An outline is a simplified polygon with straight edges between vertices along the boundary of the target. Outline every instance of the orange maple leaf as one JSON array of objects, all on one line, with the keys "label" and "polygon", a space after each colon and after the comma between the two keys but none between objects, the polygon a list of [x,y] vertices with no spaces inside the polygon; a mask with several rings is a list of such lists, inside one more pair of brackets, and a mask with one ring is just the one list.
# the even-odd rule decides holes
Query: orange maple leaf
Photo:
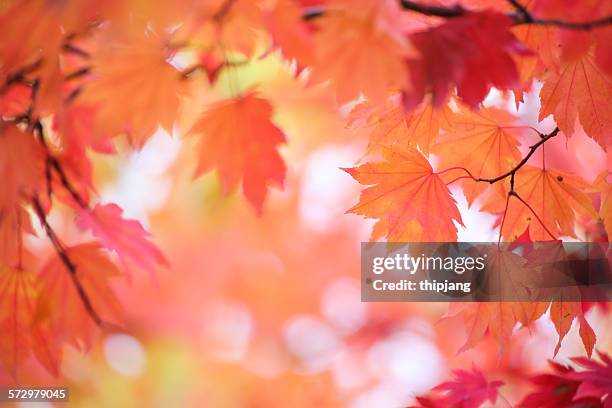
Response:
[{"label": "orange maple leaf", "polygon": [[282,51],[284,57],[288,59],[295,59],[300,67],[306,66],[313,63],[315,54],[314,41],[312,30],[303,19],[301,7],[293,0],[277,0],[272,8],[264,11],[264,19],[274,45]]},{"label": "orange maple leaf", "polygon": [[405,149],[397,146],[383,150],[384,161],[364,164],[358,167],[344,170],[360,183],[371,186],[362,191],[359,203],[347,211],[380,220],[373,228],[372,240],[385,236],[388,241],[453,241],[457,239],[457,228],[453,221],[462,225],[462,220],[455,201],[451,196],[447,187],[422,154],[414,149]]},{"label": "orange maple leaf", "polygon": [[[515,125],[517,119],[506,111],[494,108],[481,109],[478,113],[461,106],[459,111],[448,116],[445,132],[439,137],[438,142],[434,147],[432,152],[440,158],[440,167],[444,169],[454,167],[462,167],[470,171],[475,178],[492,178],[505,173],[513,168],[522,159],[518,148],[521,136],[525,133],[525,128]],[[470,204],[490,185],[483,183],[477,183],[469,181],[462,186],[467,199]],[[495,187],[503,185],[498,183]]]},{"label": "orange maple leaf", "polygon": [[0,122],[0,174],[2,174],[2,181],[0,185],[0,211],[11,210],[24,199],[29,200],[44,184],[44,153],[40,145],[31,133],[25,133],[15,126]]},{"label": "orange maple leaf", "polygon": [[599,216],[603,219],[606,232],[608,236],[608,241],[612,243],[612,184],[606,180],[611,176],[606,171],[598,176],[594,183],[595,189],[601,193]]},{"label": "orange maple leaf", "polygon": [[[450,316],[457,316],[462,318],[466,327],[467,339],[460,352],[474,347],[487,335],[493,338],[499,345],[499,352],[502,353],[508,346],[514,327],[519,323],[525,326],[538,319],[546,310],[548,304],[539,302],[473,302],[464,304],[453,304],[449,312]],[[516,276],[525,277],[532,275],[526,259],[508,250],[491,247],[487,252],[488,257],[487,264],[487,277],[492,282],[503,282],[506,293],[500,296],[512,296],[512,290],[527,290],[520,282],[515,281]]]},{"label": "orange maple leaf", "polygon": [[126,43],[111,44],[93,56],[92,64],[93,80],[86,84],[80,98],[87,104],[97,107],[95,130],[98,140],[126,133],[133,146],[141,148],[159,125],[170,132],[179,108],[180,97],[187,94],[187,82],[182,77],[181,73],[168,62],[170,55],[162,39],[151,32]]},{"label": "orange maple leaf", "polygon": [[123,210],[115,204],[98,204],[91,210],[82,210],[77,217],[76,224],[83,230],[90,230],[105,248],[116,252],[119,258],[127,269],[134,266],[153,275],[157,265],[167,265],[167,261],[161,252],[149,239],[150,234],[146,231],[138,221],[127,219],[122,216]]},{"label": "orange maple leaf", "polygon": [[407,85],[408,72],[403,59],[414,53],[402,30],[401,15],[397,1],[361,0],[357,1],[335,0],[326,5],[328,11],[317,22],[317,31],[315,35],[315,48],[317,60],[313,70],[313,75],[316,80],[324,80],[331,79],[339,102],[344,103],[359,97],[362,92],[367,97],[376,101],[383,101],[391,91],[397,91]]},{"label": "orange maple leaf", "polygon": [[[67,269],[65,264],[57,255],[47,261],[40,274],[40,280],[42,285],[41,294],[37,303],[35,317],[36,321],[48,325],[52,331],[57,337],[79,349],[87,350],[91,347],[97,330],[97,326],[85,306],[71,276],[72,272]],[[108,258],[98,243],[86,243],[64,249],[75,268],[75,276],[89,300],[93,309],[104,322],[119,325],[123,322],[123,311],[110,285],[113,279],[123,276],[117,268]]]},{"label": "orange maple leaf", "polygon": [[401,105],[387,109],[369,109],[362,103],[351,112],[351,120],[359,120],[361,116],[367,116],[368,125],[371,129],[368,142],[367,153],[373,153],[390,146],[397,144],[405,147],[416,146],[425,154],[429,154],[437,138],[441,128],[447,125],[448,117],[452,111],[445,105],[439,108],[434,108],[430,103],[424,102],[420,107],[407,113]]},{"label": "orange maple leaf", "polygon": [[578,318],[579,330],[579,334],[588,355],[591,356],[595,344],[596,338],[594,331],[584,316],[583,306],[581,302],[570,302],[559,299],[559,301],[552,302],[550,308],[550,317],[559,336],[558,342],[555,348],[554,355],[558,353],[563,339],[570,329],[574,320]]},{"label": "orange maple leaf", "polygon": [[541,107],[539,115],[540,121],[552,114],[559,128],[568,135],[573,135],[577,118],[587,134],[598,142],[604,148],[612,143],[612,102],[612,79],[603,72],[595,65],[593,53],[589,52],[563,62],[558,73],[551,69],[543,79],[544,85],[540,92]]},{"label": "orange maple leaf", "polygon": [[262,2],[247,0],[212,0],[191,5],[190,13],[194,13],[195,17],[182,28],[178,33],[177,41],[185,41],[199,45],[204,49],[209,49],[219,56],[225,58],[228,50],[239,52],[247,56],[251,56],[257,44],[261,34],[265,32],[265,25],[262,7]]},{"label": "orange maple leaf", "polygon": [[[550,240],[562,236],[575,237],[575,229],[576,213],[592,218],[598,218],[590,198],[583,191],[589,186],[580,178],[563,172],[530,166],[523,166],[516,174],[515,192],[529,205],[529,207],[515,197],[510,197],[502,226],[501,236],[508,241],[512,241],[519,237],[529,226],[529,236],[535,241]],[[503,207],[500,195],[486,200],[482,208],[484,211],[499,212]]]},{"label": "orange maple leaf", "polygon": [[[559,337],[554,353],[556,355],[564,338],[569,331],[575,318],[580,326],[579,334],[588,355],[591,356],[596,339],[596,335],[585,317],[585,312],[588,306],[579,301],[581,297],[580,288],[573,286],[541,289],[542,293],[553,300],[550,306],[550,317],[554,325]],[[526,256],[530,266],[540,268],[542,280],[550,282],[550,277],[558,276],[571,277],[573,272],[570,259],[561,241],[538,246]]]},{"label": "orange maple leaf", "polygon": [[190,133],[202,134],[199,144],[200,157],[195,177],[205,174],[213,168],[217,168],[224,193],[227,194],[236,188],[242,178],[242,192],[260,214],[266,196],[268,187],[272,184],[282,187],[285,179],[286,167],[277,149],[279,145],[285,142],[285,137],[282,131],[271,121],[273,109],[270,103],[250,92],[231,100],[219,102],[210,107],[194,125]]},{"label": "orange maple leaf", "polygon": [[0,266],[0,333],[0,362],[11,375],[16,378],[20,365],[33,353],[41,364],[52,374],[59,375],[59,362],[61,358],[61,350],[48,329],[34,323],[35,305],[40,296],[40,290],[36,283],[36,278],[33,273],[25,270]]},{"label": "orange maple leaf", "polygon": [[558,63],[558,29],[554,27],[539,26],[531,25],[513,27],[512,32],[534,53],[531,55],[524,55],[518,54],[513,56],[516,64],[519,75],[519,84],[513,88],[516,106],[518,107],[519,102],[523,102],[523,93],[530,90],[534,78],[538,78],[548,69],[559,70]]},{"label": "orange maple leaf", "polygon": [[22,206],[15,206],[0,210],[0,265],[18,266],[21,260],[21,251],[23,250],[22,233],[25,232],[34,233],[32,228],[30,216]]}]

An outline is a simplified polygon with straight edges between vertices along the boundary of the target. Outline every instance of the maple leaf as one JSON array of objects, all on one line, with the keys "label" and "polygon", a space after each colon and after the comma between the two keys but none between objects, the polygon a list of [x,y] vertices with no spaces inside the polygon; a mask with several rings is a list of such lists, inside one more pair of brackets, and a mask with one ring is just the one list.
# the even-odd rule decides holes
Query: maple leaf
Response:
[{"label": "maple leaf", "polygon": [[583,306],[581,302],[571,302],[563,301],[562,298],[557,301],[552,302],[550,308],[550,316],[555,328],[559,335],[559,339],[554,352],[555,356],[558,353],[563,339],[570,329],[574,319],[578,319],[579,329],[579,333],[588,356],[592,354],[593,348],[596,341],[596,336],[592,328],[584,316]]},{"label": "maple leaf", "polygon": [[277,0],[272,8],[264,11],[264,20],[275,47],[280,48],[285,58],[290,59],[295,59],[300,67],[313,64],[315,56],[313,30],[303,21],[301,7],[292,0]]},{"label": "maple leaf", "polygon": [[359,97],[361,93],[375,101],[383,101],[391,91],[397,91],[407,85],[407,71],[403,60],[411,54],[412,50],[402,31],[401,13],[397,2],[392,0],[360,0],[356,2],[347,0],[335,0],[327,4],[328,12],[317,22],[317,30],[315,34],[315,47],[317,62],[314,67],[313,75],[316,80],[324,80],[331,79],[339,102],[344,103]]},{"label": "maple leaf", "polygon": [[33,273],[25,270],[0,266],[0,330],[2,334],[0,338],[0,363],[13,377],[17,379],[18,367],[33,353],[41,364],[51,373],[57,376],[59,372],[59,361],[61,357],[61,350],[47,329],[34,324],[35,305],[39,296],[39,289],[36,283],[36,278]]},{"label": "maple leaf", "polygon": [[[94,136],[95,118],[95,108],[87,105],[72,104],[56,114],[53,119],[52,129],[58,133],[60,145],[54,155],[63,171],[64,175],[74,191],[85,202],[89,202],[89,192],[94,189],[92,178],[93,168],[91,161],[87,155],[88,148],[99,153],[111,154],[115,151],[110,139],[99,139]],[[76,202],[70,191],[63,186],[63,180],[54,171],[52,174],[53,192],[62,201],[76,208],[80,207],[81,203]]]},{"label": "maple leaf", "polygon": [[219,102],[210,107],[194,125],[189,133],[202,135],[199,142],[199,163],[195,174],[196,178],[216,167],[219,175],[224,193],[227,194],[236,188],[242,178],[243,193],[259,214],[261,213],[268,187],[273,184],[282,187],[285,180],[286,168],[277,148],[286,141],[282,131],[271,121],[273,109],[270,103],[250,92],[231,100]]},{"label": "maple leaf", "polygon": [[34,234],[31,223],[30,216],[22,206],[17,206],[0,209],[0,265],[4,265],[15,266],[19,265],[21,252],[23,248],[22,235],[23,232]]},{"label": "maple leaf", "polygon": [[180,74],[168,61],[171,56],[165,46],[163,40],[152,32],[124,43],[113,44],[104,48],[94,55],[92,62],[93,80],[87,83],[79,97],[87,105],[91,105],[97,108],[96,115],[95,130],[97,138],[103,140],[123,133],[127,134],[133,146],[141,148],[159,125],[170,132],[177,114],[181,97],[187,94],[187,83]]},{"label": "maple leaf", "polygon": [[185,40],[194,40],[203,41],[203,48],[212,49],[224,56],[227,49],[237,51],[247,56],[251,56],[257,44],[260,34],[266,29],[262,7],[260,2],[248,0],[213,0],[199,3],[198,18],[195,19],[195,26],[185,33],[189,35]]},{"label": "maple leaf", "polygon": [[447,124],[448,117],[452,112],[446,105],[435,109],[430,103],[424,102],[421,106],[407,113],[402,107],[398,106],[387,109],[369,109],[361,104],[352,111],[352,120],[356,121],[362,116],[367,116],[368,127],[371,128],[367,150],[371,154],[393,145],[398,144],[405,147],[416,146],[426,155],[430,153],[431,149],[435,142],[441,128]]},{"label": "maple leaf", "polygon": [[598,351],[598,355],[601,360],[601,363],[585,357],[580,357],[572,358],[573,361],[585,369],[584,371],[568,373],[567,377],[587,384],[596,389],[600,392],[600,397],[606,396],[605,404],[606,408],[610,403],[609,399],[612,394],[612,359],[607,354]]},{"label": "maple leaf", "polygon": [[[612,31],[608,24],[596,28],[592,30],[569,30],[561,28],[558,32],[560,50],[562,59],[575,57],[585,53],[594,45],[595,49],[595,62],[605,72],[612,75],[612,64],[610,43],[609,39]],[[533,12],[551,19],[558,19],[566,21],[580,22],[608,18],[612,13],[612,3],[595,0],[584,0],[578,3],[570,0],[535,0],[533,6]]]},{"label": "maple leaf", "polygon": [[[448,116],[445,132],[439,137],[438,142],[432,152],[440,157],[440,168],[462,167],[470,171],[475,178],[493,178],[509,171],[522,159],[518,148],[521,137],[525,132],[525,128],[515,125],[516,119],[511,113],[494,108],[481,109],[478,113],[462,107],[459,111]],[[476,183],[471,180],[464,184],[463,190],[470,205],[489,185],[482,183]]]},{"label": "maple leaf", "polygon": [[488,401],[494,405],[498,399],[499,388],[505,383],[501,381],[495,381],[489,382],[481,371],[474,366],[471,371],[465,370],[457,370],[453,371],[454,380],[442,383],[434,388],[435,395],[443,392],[444,396],[416,397],[421,407],[432,408],[452,407],[471,408],[478,408]]},{"label": "maple leaf", "polygon": [[602,147],[606,147],[612,143],[612,105],[610,101],[612,97],[612,80],[595,65],[593,53],[589,52],[562,62],[559,72],[551,69],[543,79],[544,84],[540,92],[541,105],[539,115],[540,121],[552,114],[559,128],[570,137],[574,132],[577,118],[587,134],[598,142]]},{"label": "maple leaf", "polygon": [[[41,294],[36,305],[35,321],[48,325],[57,337],[79,349],[87,350],[91,348],[95,334],[97,330],[97,326],[83,303],[82,297],[75,286],[71,271],[67,269],[63,260],[57,255],[48,260],[42,269],[39,277],[42,286]],[[113,279],[123,275],[105,254],[98,243],[85,243],[64,249],[66,254],[75,267],[74,276],[87,296],[93,309],[104,322],[120,325],[123,319],[123,311],[110,285]]]},{"label": "maple leaf", "polygon": [[133,266],[154,275],[156,265],[167,265],[167,261],[161,252],[149,239],[150,234],[145,230],[139,222],[135,220],[125,219],[122,215],[123,210],[115,204],[98,204],[91,210],[84,209],[78,214],[76,222],[81,230],[90,230],[94,236],[98,238],[103,246],[110,250],[115,251],[121,261],[128,269]]},{"label": "maple leaf", "polygon": [[603,220],[609,242],[612,242],[612,184],[606,181],[609,176],[610,178],[610,173],[604,172],[598,176],[594,183],[595,189],[601,193],[599,215]]},{"label": "maple leaf", "polygon": [[15,3],[5,8],[0,9],[0,36],[3,40],[0,46],[0,83],[4,83],[8,76],[17,72],[23,66],[35,63],[37,58],[43,56],[49,57],[58,51],[61,43],[61,14],[65,5],[49,6],[45,1],[37,0],[23,4]]},{"label": "maple leaf", "polygon": [[406,91],[405,102],[408,107],[416,106],[427,92],[431,92],[434,105],[439,106],[445,102],[451,86],[456,85],[458,96],[472,108],[476,108],[493,85],[499,89],[510,89],[519,83],[518,73],[511,55],[528,53],[527,48],[517,40],[510,31],[511,19],[504,14],[490,10],[484,10],[453,18],[438,26],[425,31],[411,34],[410,38],[414,46],[421,54],[420,58],[408,60],[412,83],[412,90]]},{"label": "maple leaf", "polygon": [[[526,326],[536,320],[546,311],[548,304],[543,304],[539,302],[475,302],[454,306],[448,315],[461,317],[466,327],[467,339],[459,352],[465,351],[475,346],[487,335],[493,338],[499,345],[499,353],[505,351],[510,340],[514,327],[519,323]],[[512,298],[514,292],[523,291],[524,295],[516,295],[522,298],[528,297],[527,291],[528,283],[525,279],[533,275],[533,269],[527,264],[527,260],[509,250],[495,248],[486,248],[487,260],[487,271],[488,283],[498,290],[501,297],[507,299]],[[504,288],[497,289],[500,285]]]},{"label": "maple leaf", "polygon": [[447,187],[422,154],[415,150],[395,146],[382,151],[385,161],[364,164],[358,167],[344,170],[361,184],[371,186],[362,191],[359,202],[347,212],[349,212],[379,219],[373,230],[372,239],[377,239],[384,236],[390,241],[454,241],[457,237],[457,229],[453,221],[462,225],[461,217],[454,200]]},{"label": "maple leaf", "polygon": [[558,30],[554,27],[529,25],[513,27],[512,31],[520,41],[534,53],[531,55],[514,55],[514,57],[519,75],[520,83],[513,88],[517,110],[519,102],[523,102],[523,93],[530,89],[534,78],[538,78],[548,69],[559,71],[558,63]]},{"label": "maple leaf", "polygon": [[574,373],[574,369],[557,363],[553,361],[549,361],[554,373],[541,374],[531,378],[530,382],[536,386],[537,390],[525,396],[517,406],[521,408],[556,408],[571,407],[575,396],[582,381],[569,378],[568,374]]},{"label": "maple leaf", "polygon": [[23,132],[15,126],[0,122],[0,172],[3,178],[0,184],[0,211],[8,209],[10,211],[24,199],[28,199],[38,191],[44,183],[44,153],[41,147],[32,134]]},{"label": "maple leaf", "polygon": [[[537,218],[526,205],[514,197],[510,197],[501,234],[504,239],[511,241],[520,236],[529,226],[529,235],[534,241],[551,240],[550,232],[554,237],[565,236],[575,237],[575,227],[576,213],[591,218],[596,218],[597,214],[590,199],[584,192],[587,185],[581,178],[559,171],[529,166],[523,166],[516,174],[516,180],[515,191],[531,208],[536,213]],[[500,210],[500,197],[488,198],[481,210],[496,212]],[[542,227],[541,221],[546,228]]]},{"label": "maple leaf", "polygon": [[[536,246],[527,256],[528,262],[532,267],[539,268],[541,277],[540,293],[539,297],[545,297],[552,300],[550,307],[550,317],[560,338],[554,350],[554,355],[558,354],[562,341],[576,319],[579,325],[579,334],[588,355],[591,356],[596,339],[596,335],[584,315],[590,306],[580,301],[582,294],[579,288],[575,286],[575,282],[579,282],[581,270],[571,261],[575,258],[569,255],[561,241],[543,243]],[[589,251],[589,256],[595,256],[595,250]],[[552,284],[550,288],[546,288],[546,283]],[[561,282],[554,285],[553,282]]]}]

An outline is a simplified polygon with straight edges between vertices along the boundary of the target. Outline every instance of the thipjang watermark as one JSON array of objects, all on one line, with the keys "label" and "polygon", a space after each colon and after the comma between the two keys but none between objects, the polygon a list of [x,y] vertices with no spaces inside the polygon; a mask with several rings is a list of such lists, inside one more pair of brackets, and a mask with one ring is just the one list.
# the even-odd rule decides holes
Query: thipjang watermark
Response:
[{"label": "thipjang watermark", "polygon": [[561,299],[565,301],[612,301],[612,279],[609,243],[565,243],[557,242],[497,244],[499,243],[363,243],[361,251],[362,301],[434,301],[549,301]]}]

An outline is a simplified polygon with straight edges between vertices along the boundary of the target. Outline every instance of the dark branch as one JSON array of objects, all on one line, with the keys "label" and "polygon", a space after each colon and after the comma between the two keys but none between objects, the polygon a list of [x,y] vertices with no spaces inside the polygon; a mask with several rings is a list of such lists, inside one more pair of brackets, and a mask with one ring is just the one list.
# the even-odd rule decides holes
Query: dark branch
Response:
[{"label": "dark branch", "polygon": [[[33,126],[38,136],[38,138],[45,151],[47,157],[46,162],[47,167],[46,171],[47,177],[50,177],[51,169],[56,172],[62,185],[80,207],[86,210],[90,210],[87,203],[77,192],[70,182],[61,164],[56,157],[52,155],[44,136],[42,124],[38,121],[36,121]],[[48,178],[47,183],[49,183],[48,188],[49,196],[51,193],[50,181]]]},{"label": "dark branch", "polygon": [[[517,0],[507,0],[517,11],[507,14],[512,20],[514,25],[533,24],[533,25],[554,26],[574,30],[588,30],[609,25],[612,25],[612,15],[589,21],[579,22],[575,22],[556,19],[535,18],[528,10],[528,9]],[[467,9],[459,4],[451,6],[439,6],[424,4],[410,0],[399,0],[403,9],[425,15],[444,18],[454,18],[464,16],[474,11]],[[325,10],[321,8],[313,7],[306,9],[302,15],[303,20],[308,21],[321,17],[325,15]]]},{"label": "dark branch", "polygon": [[529,151],[523,159],[512,169],[508,172],[494,178],[476,178],[475,181],[482,182],[487,182],[491,184],[495,183],[508,177],[511,177],[511,190],[513,190],[514,184],[514,177],[518,170],[526,164],[529,159],[536,151],[536,150],[548,140],[556,136],[560,130],[557,126],[553,131],[546,135],[542,134],[540,140],[535,144],[531,146]]},{"label": "dark branch", "polygon": [[31,64],[24,66],[17,71],[11,74],[6,78],[4,83],[0,87],[0,94],[2,94],[12,85],[18,83],[22,83],[26,85],[31,86],[32,82],[25,77],[30,73],[36,71],[42,64],[42,59],[39,59]]},{"label": "dark branch", "polygon": [[82,58],[89,59],[91,56],[88,52],[74,45],[69,43],[65,43],[63,47],[63,50],[68,53],[70,53],[81,56]]},{"label": "dark branch", "polygon": [[510,177],[510,187],[506,199],[506,203],[501,222],[498,242],[501,242],[502,233],[507,212],[510,198],[515,197],[526,207],[527,207],[548,234],[555,240],[556,238],[547,227],[531,206],[515,191],[515,180],[517,172],[523,167],[538,149],[541,146],[547,141],[556,136],[561,131],[557,126],[554,130],[547,134],[540,133],[540,140],[529,148],[529,151],[516,166],[509,171],[503,174],[493,178],[477,178],[467,169],[463,167],[452,167],[437,173],[440,174],[455,170],[464,170],[468,175],[455,178],[451,183],[461,179],[468,178],[477,182],[485,182],[491,184],[498,182]]},{"label": "dark branch", "polygon": [[515,25],[530,24],[548,26],[555,26],[566,29],[577,30],[589,30],[609,25],[612,25],[612,15],[598,19],[584,22],[573,22],[556,19],[542,19],[531,17],[531,20],[527,20],[515,19]]},{"label": "dark branch", "polygon": [[88,67],[84,67],[79,69],[78,69],[66,75],[64,79],[68,81],[82,77],[90,73],[92,68]]},{"label": "dark branch", "polygon": [[401,0],[400,3],[403,9],[413,11],[422,14],[430,16],[434,16],[446,18],[450,18],[457,17],[461,16],[465,14],[469,11],[464,8],[459,4],[454,5],[449,7],[439,6],[420,4],[420,3],[408,0]]},{"label": "dark branch", "polygon": [[513,18],[515,25],[527,24],[531,24],[549,26],[555,26],[567,29],[582,30],[590,30],[595,28],[612,24],[612,15],[590,21],[580,22],[574,22],[557,19],[546,19],[534,17],[523,4],[516,0],[507,0],[514,8],[518,12],[510,16]]},{"label": "dark branch", "polygon": [[79,297],[81,300],[88,314],[97,326],[101,327],[104,323],[94,308],[90,299],[82,285],[77,275],[77,266],[73,263],[57,235],[48,222],[46,216],[38,198],[36,197],[32,197],[32,201],[33,207],[44,229],[47,236],[51,242],[58,256],[68,271]]},{"label": "dark branch", "polygon": [[317,7],[310,7],[305,9],[302,15],[302,19],[306,21],[313,20],[323,16],[324,13],[322,9]]}]

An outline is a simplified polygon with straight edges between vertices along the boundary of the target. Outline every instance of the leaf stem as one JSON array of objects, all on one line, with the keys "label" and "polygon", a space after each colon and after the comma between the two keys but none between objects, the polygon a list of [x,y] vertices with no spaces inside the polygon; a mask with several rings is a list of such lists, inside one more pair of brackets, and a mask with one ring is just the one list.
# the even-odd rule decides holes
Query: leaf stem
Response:
[{"label": "leaf stem", "polygon": [[528,208],[538,221],[546,232],[549,234],[552,239],[553,240],[557,240],[557,239],[554,234],[551,233],[551,232],[530,205],[517,193],[513,191],[512,191],[508,194],[514,196],[520,201]]},{"label": "leaf stem", "polygon": [[466,175],[462,175],[464,176],[459,176],[452,180],[446,183],[447,186],[459,180],[464,179],[469,179],[474,180],[473,177]]},{"label": "leaf stem", "polygon": [[456,170],[461,170],[465,171],[468,175],[468,178],[470,178],[476,181],[477,180],[467,168],[460,166],[454,166],[456,167],[451,167],[441,171],[436,174],[443,174],[449,171]]}]

